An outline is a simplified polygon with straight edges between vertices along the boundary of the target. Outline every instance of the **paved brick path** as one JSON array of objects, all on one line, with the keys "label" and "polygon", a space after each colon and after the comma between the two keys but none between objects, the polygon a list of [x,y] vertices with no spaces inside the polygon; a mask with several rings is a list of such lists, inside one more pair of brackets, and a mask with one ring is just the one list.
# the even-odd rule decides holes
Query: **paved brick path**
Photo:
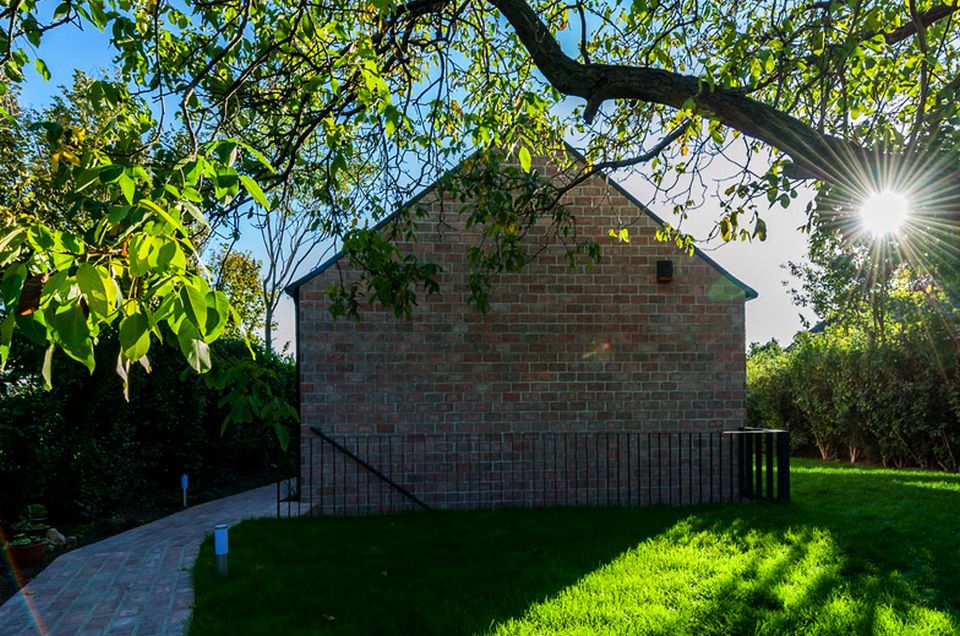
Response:
[{"label": "paved brick path", "polygon": [[200,544],[217,523],[234,524],[242,519],[275,514],[275,486],[266,486],[229,497],[199,505],[60,556],[22,590],[0,607],[0,636],[38,635],[47,636],[109,634],[127,634],[141,636],[184,634],[194,600],[190,570],[197,557]]}]

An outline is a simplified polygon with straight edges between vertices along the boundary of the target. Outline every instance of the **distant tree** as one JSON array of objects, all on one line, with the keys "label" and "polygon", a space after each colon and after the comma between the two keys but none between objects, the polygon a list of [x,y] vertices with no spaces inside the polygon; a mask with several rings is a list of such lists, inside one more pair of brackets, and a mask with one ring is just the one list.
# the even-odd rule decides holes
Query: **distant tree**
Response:
[{"label": "distant tree", "polygon": [[960,279],[954,266],[942,259],[917,260],[908,258],[903,248],[912,249],[909,236],[893,234],[876,237],[862,234],[845,237],[833,223],[814,222],[808,241],[808,252],[806,261],[788,263],[787,268],[799,284],[790,290],[794,303],[812,310],[819,318],[833,324],[860,329],[872,340],[883,341],[888,337],[922,325],[938,333],[945,327],[960,351],[960,315],[956,309],[960,300]]},{"label": "distant tree", "polygon": [[265,317],[265,307],[261,281],[263,266],[262,262],[254,257],[251,252],[232,249],[229,244],[223,244],[213,256],[214,288],[225,293],[237,318],[229,323],[225,330],[225,335],[236,337],[248,337],[259,343],[263,337]]},{"label": "distant tree", "polygon": [[811,309],[820,318],[829,322],[856,323],[869,316],[868,332],[877,335],[885,333],[886,317],[891,308],[891,288],[897,284],[896,279],[915,276],[889,246],[890,237],[879,244],[872,238],[845,239],[837,232],[819,225],[814,228],[808,240],[807,260],[787,263],[788,271],[800,285],[790,289],[794,304]]}]

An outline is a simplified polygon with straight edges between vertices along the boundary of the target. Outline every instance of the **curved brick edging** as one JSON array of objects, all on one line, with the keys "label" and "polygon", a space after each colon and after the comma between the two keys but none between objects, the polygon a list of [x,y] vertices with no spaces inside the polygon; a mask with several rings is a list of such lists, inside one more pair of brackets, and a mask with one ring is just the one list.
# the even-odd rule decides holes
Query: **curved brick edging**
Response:
[{"label": "curved brick edging", "polygon": [[191,571],[203,540],[217,522],[232,524],[248,518],[276,515],[276,486],[270,485],[199,505],[62,555],[19,592],[0,607],[0,632],[4,636],[124,634],[142,636],[183,634],[189,622],[194,599]]}]

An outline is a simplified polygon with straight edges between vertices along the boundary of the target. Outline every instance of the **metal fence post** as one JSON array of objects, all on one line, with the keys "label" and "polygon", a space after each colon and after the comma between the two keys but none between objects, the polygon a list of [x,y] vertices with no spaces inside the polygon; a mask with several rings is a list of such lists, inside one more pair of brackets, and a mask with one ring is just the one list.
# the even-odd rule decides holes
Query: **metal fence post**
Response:
[{"label": "metal fence post", "polygon": [[768,500],[774,499],[774,435],[771,431],[764,434],[766,445],[765,454],[766,452],[766,496]]},{"label": "metal fence post", "polygon": [[762,433],[755,432],[750,435],[753,437],[753,451],[755,455],[754,459],[755,463],[755,497],[760,498],[763,494],[763,485],[762,481],[763,475],[762,471],[763,467],[762,460],[763,462],[762,454],[763,450],[762,443]]},{"label": "metal fence post", "polygon": [[741,433],[744,452],[744,463],[741,469],[743,476],[744,490],[743,495],[749,498],[753,498],[754,494],[754,483],[755,485],[753,455],[754,451],[753,446],[753,436],[746,432]]},{"label": "metal fence post", "polygon": [[778,483],[777,487],[779,500],[785,503],[790,501],[790,432],[785,430],[777,432],[777,479]]}]

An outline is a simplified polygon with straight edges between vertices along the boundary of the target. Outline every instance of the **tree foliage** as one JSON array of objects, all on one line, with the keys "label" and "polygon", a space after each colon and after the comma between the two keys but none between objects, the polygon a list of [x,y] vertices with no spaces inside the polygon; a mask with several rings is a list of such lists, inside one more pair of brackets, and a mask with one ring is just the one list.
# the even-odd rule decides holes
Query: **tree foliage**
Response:
[{"label": "tree foliage", "polygon": [[[815,179],[822,187],[817,206],[824,215],[846,219],[853,202],[875,188],[909,190],[930,240],[952,245],[957,202],[960,66],[954,5],[925,0],[848,2],[638,0],[628,3],[581,0],[573,4],[522,0],[453,3],[441,0],[316,3],[294,0],[133,1],[77,0],[54,5],[21,0],[0,3],[0,63],[5,88],[15,87],[29,64],[44,76],[43,43],[50,30],[79,27],[104,30],[116,54],[116,78],[90,82],[83,93],[95,112],[111,113],[109,122],[42,124],[50,182],[61,194],[56,219],[19,211],[5,217],[0,249],[4,306],[0,332],[0,358],[6,358],[14,329],[47,347],[46,365],[57,350],[92,368],[94,341],[111,325],[119,330],[118,372],[126,376],[134,363],[148,364],[152,344],[163,337],[175,341],[192,368],[203,373],[210,368],[209,346],[228,328],[230,308],[223,293],[211,287],[194,240],[197,225],[233,232],[252,205],[271,209],[295,199],[313,201],[317,229],[342,242],[365,273],[358,289],[405,314],[416,299],[413,288],[434,289],[434,265],[405,262],[367,229],[473,148],[499,148],[527,174],[534,156],[547,155],[580,173],[645,166],[642,174],[672,202],[681,220],[659,235],[689,247],[681,219],[710,195],[721,199],[725,211],[716,228],[724,240],[765,237],[764,208],[791,203],[799,179]],[[517,254],[494,251],[476,255],[475,299],[482,305],[485,272],[511,270]],[[730,155],[742,167],[713,184],[703,174],[720,155]],[[564,185],[530,181],[527,200],[556,200]],[[561,142],[576,138],[586,149],[586,161],[575,166]],[[540,212],[561,237],[564,216],[552,202]],[[339,309],[356,307],[353,289],[340,289]],[[586,239],[569,242],[572,253],[595,252]]]},{"label": "tree foliage", "polygon": [[829,327],[825,332],[801,336],[788,350],[774,344],[752,351],[748,363],[748,423],[757,426],[787,428],[792,432],[795,450],[815,452],[825,459],[841,457],[852,462],[865,459],[895,466],[933,467],[948,470],[960,469],[960,413],[956,386],[960,373],[956,348],[934,349],[929,338],[907,333],[884,342],[870,340],[860,331]]},{"label": "tree foliage", "polygon": [[[748,359],[748,420],[754,425],[790,428],[799,448],[816,448],[824,459],[841,454],[853,462],[865,455],[876,461],[899,466],[934,466],[952,470],[960,469],[960,342],[957,337],[960,317],[948,288],[904,265],[872,274],[867,284],[854,277],[835,276],[850,267],[845,252],[836,253],[807,270],[804,286],[811,305],[829,318],[814,331],[798,334],[790,348],[783,349],[775,343],[752,347]],[[817,277],[818,267],[824,267],[823,276]]]},{"label": "tree foliage", "polygon": [[230,322],[225,331],[225,335],[235,337],[247,337],[259,342],[266,342],[261,340],[265,321],[265,307],[261,283],[262,262],[254,257],[251,252],[232,249],[228,244],[224,244],[213,256],[213,269],[216,273],[214,288],[226,294],[235,313],[237,322]]}]

